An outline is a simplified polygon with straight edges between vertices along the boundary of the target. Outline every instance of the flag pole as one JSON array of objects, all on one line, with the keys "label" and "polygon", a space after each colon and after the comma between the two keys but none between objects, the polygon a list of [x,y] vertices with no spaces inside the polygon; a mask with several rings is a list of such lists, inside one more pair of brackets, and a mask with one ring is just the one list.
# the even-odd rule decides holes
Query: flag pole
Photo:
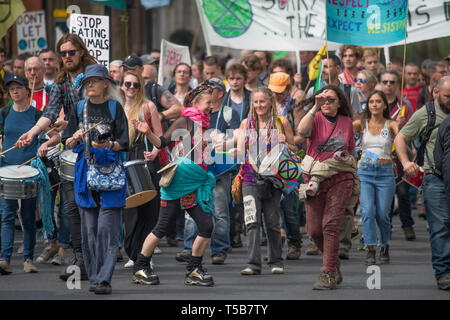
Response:
[{"label": "flag pole", "polygon": [[[326,25],[325,23],[326,39],[326,48],[327,62],[327,66],[329,66],[329,61],[328,44],[328,38],[327,33],[328,29],[327,22],[327,5],[325,2],[325,19]],[[329,70],[328,71],[329,85],[331,85],[331,76]]]},{"label": "flag pole", "polygon": [[401,78],[401,87],[400,102],[400,106],[402,106],[402,102],[404,86],[404,76],[405,72],[406,56],[407,29],[408,16],[406,13],[405,22],[405,30],[404,43],[403,58],[403,62]]}]

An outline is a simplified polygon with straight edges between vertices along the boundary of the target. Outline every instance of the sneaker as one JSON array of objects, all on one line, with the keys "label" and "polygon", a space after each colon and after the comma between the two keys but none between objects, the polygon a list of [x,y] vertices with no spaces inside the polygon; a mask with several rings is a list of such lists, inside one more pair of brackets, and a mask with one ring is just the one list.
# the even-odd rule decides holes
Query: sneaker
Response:
[{"label": "sneaker", "polygon": [[139,270],[133,273],[132,282],[136,284],[153,285],[157,285],[160,283],[159,278],[153,270],[151,266],[150,265],[147,267]]},{"label": "sneaker", "polygon": [[5,260],[0,258],[0,274],[5,275],[10,274],[12,273],[12,269],[10,264]]},{"label": "sneaker", "polygon": [[368,250],[367,255],[365,262],[365,265],[368,266],[372,265],[376,265],[376,251],[374,250]]},{"label": "sneaker", "polygon": [[38,271],[37,267],[34,265],[32,260],[31,259],[27,259],[24,263],[24,271],[28,273],[37,273]]},{"label": "sneaker", "polygon": [[110,284],[108,282],[104,281],[96,285],[95,290],[94,288],[94,293],[97,294],[111,294],[112,292],[112,288]]},{"label": "sneaker", "polygon": [[176,253],[175,259],[179,262],[188,262],[191,256],[191,253],[183,251],[182,252]]},{"label": "sneaker", "polygon": [[327,269],[321,269],[320,274],[319,272],[319,277],[318,281],[314,284],[313,289],[314,290],[329,290],[336,289],[337,284],[336,286],[335,272]]},{"label": "sneaker", "polygon": [[276,266],[271,268],[271,273],[274,274],[284,274],[284,268],[282,267]]},{"label": "sneaker", "polygon": [[350,250],[346,248],[340,248],[339,251],[339,258],[343,260],[348,260],[349,258],[349,252]]},{"label": "sneaker", "polygon": [[354,227],[356,228],[352,229],[351,237],[351,241],[353,242],[357,240],[361,237],[361,234],[359,232],[358,227]]},{"label": "sneaker", "polygon": [[338,285],[342,283],[343,279],[343,277],[341,271],[340,272],[341,261],[339,259],[336,261],[335,272],[335,276],[336,284]]},{"label": "sneaker", "polygon": [[188,285],[212,286],[213,286],[214,282],[212,276],[208,274],[206,269],[203,269],[202,265],[199,266],[194,269],[195,270],[189,271],[187,269],[186,273],[185,284]]},{"label": "sneaker", "polygon": [[311,241],[309,245],[309,246],[306,251],[306,255],[319,255],[319,253],[320,253],[318,248],[315,244],[311,238]]},{"label": "sneaker", "polygon": [[411,241],[416,239],[416,235],[414,230],[413,227],[406,227],[402,230],[404,231],[405,238],[407,241]]},{"label": "sneaker", "polygon": [[214,255],[212,258],[212,264],[221,265],[219,264],[224,264],[225,260],[225,256],[222,254],[221,253]]},{"label": "sneaker", "polygon": [[53,251],[50,247],[51,246],[47,246],[36,260],[37,263],[45,263],[55,256],[57,253],[57,251]]},{"label": "sneaker", "polygon": [[24,247],[22,243],[17,250],[18,255],[19,254],[23,254]]},{"label": "sneaker", "polygon": [[134,261],[130,259],[128,261],[124,266],[124,268],[133,268],[134,266]]},{"label": "sneaker", "polygon": [[154,254],[161,254],[162,252],[162,250],[157,246],[154,251]]},{"label": "sneaker", "polygon": [[260,275],[261,273],[261,271],[252,269],[253,268],[248,267],[240,271],[240,274],[243,275]]},{"label": "sneaker", "polygon": [[64,257],[63,257],[57,253],[50,262],[51,264],[56,265],[63,265],[65,264],[65,260]]},{"label": "sneaker", "polygon": [[89,288],[89,292],[95,292],[95,290],[98,284],[90,284]]},{"label": "sneaker", "polygon": [[387,245],[382,246],[380,251],[379,260],[381,264],[386,264],[390,262],[389,251],[389,245],[385,244]]},{"label": "sneaker", "polygon": [[450,290],[450,274],[448,274],[438,279],[437,282],[438,288],[442,290]]}]

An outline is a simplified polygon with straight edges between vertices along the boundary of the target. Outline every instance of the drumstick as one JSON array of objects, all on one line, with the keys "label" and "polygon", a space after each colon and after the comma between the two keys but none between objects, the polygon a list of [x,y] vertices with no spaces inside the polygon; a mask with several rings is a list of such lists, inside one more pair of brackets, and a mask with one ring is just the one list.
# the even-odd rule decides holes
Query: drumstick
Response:
[{"label": "drumstick", "polygon": [[[25,165],[29,163],[39,157],[39,155],[38,155],[34,156],[34,157],[30,159],[18,166],[18,168],[20,168]],[[53,146],[55,147],[51,147],[49,150],[48,148],[48,151],[52,150],[58,146]]]},{"label": "drumstick", "polygon": [[0,153],[0,156],[2,156],[8,152],[16,148],[14,145],[13,147],[9,148],[9,149],[4,151]]},{"label": "drumstick", "polygon": [[99,125],[104,121],[101,121],[97,123],[87,130],[85,131],[83,131],[83,135],[84,135]]},{"label": "drumstick", "polygon": [[[33,99],[34,90],[36,78],[35,76],[33,79],[33,82],[31,90],[30,100],[30,104],[31,104]],[[45,95],[45,92],[44,93]]]}]

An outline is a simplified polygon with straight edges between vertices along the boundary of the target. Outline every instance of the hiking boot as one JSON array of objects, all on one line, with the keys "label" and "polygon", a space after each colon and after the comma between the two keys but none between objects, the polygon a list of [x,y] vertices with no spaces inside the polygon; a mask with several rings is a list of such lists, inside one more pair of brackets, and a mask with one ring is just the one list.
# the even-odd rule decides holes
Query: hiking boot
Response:
[{"label": "hiking boot", "polygon": [[50,262],[51,264],[56,265],[61,265],[65,264],[65,260],[64,257],[63,257],[58,253],[57,253]]},{"label": "hiking boot", "polygon": [[343,279],[343,278],[342,274],[340,270],[341,262],[339,259],[337,259],[335,268],[335,276],[336,284],[338,285],[342,283]]},{"label": "hiking boot", "polygon": [[0,258],[0,274],[5,275],[10,274],[12,273],[12,269],[10,264],[5,260]]},{"label": "hiking boot", "polygon": [[336,286],[335,272],[327,269],[321,269],[320,274],[319,272],[319,277],[318,281],[314,284],[313,289],[314,290],[327,290],[336,289],[337,284]]},{"label": "hiking boot", "polygon": [[339,248],[339,252],[338,254],[340,259],[344,260],[348,260],[349,258],[349,252],[350,250],[346,248]]},{"label": "hiking boot", "polygon": [[32,260],[31,259],[27,259],[24,263],[24,271],[28,273],[37,273],[38,271],[37,267],[34,265]]},{"label": "hiking boot", "polygon": [[224,264],[225,260],[225,256],[222,254],[221,253],[214,255],[212,258],[212,264],[216,264],[216,265],[220,264]]},{"label": "hiking boot", "polygon": [[139,253],[136,261],[134,265],[133,272],[132,282],[138,284],[152,285],[156,285],[160,283],[158,276],[154,272],[150,264],[151,257],[146,257],[140,253]]},{"label": "hiking boot", "polygon": [[237,232],[234,237],[233,241],[232,248],[239,248],[243,247],[242,241],[241,238],[241,234],[238,232]]},{"label": "hiking boot", "polygon": [[406,241],[411,241],[416,239],[416,235],[414,230],[413,227],[407,227],[403,228],[403,229]]},{"label": "hiking boot", "polygon": [[104,281],[96,285],[95,290],[94,288],[94,293],[97,294],[111,294],[112,290],[112,288],[110,284],[108,282]]},{"label": "hiking boot", "polygon": [[50,246],[47,246],[36,260],[37,263],[45,263],[55,256],[57,254],[57,250],[53,251]]},{"label": "hiking boot", "polygon": [[386,264],[390,262],[389,251],[389,245],[385,244],[387,245],[382,246],[380,252],[379,258],[380,264]]},{"label": "hiking boot", "polygon": [[296,238],[298,239],[288,239],[288,252],[286,258],[288,260],[299,260],[301,255],[301,249],[302,243],[301,238]]},{"label": "hiking boot", "polygon": [[253,268],[248,267],[240,271],[240,274],[243,275],[260,275],[261,273],[261,271],[252,269]]},{"label": "hiking boot", "polygon": [[182,252],[176,253],[175,259],[179,262],[188,262],[191,256],[191,253],[183,251]]},{"label": "hiking boot", "polygon": [[442,290],[450,290],[450,274],[448,274],[438,279],[437,282],[438,288]]},{"label": "hiking boot", "polygon": [[376,251],[374,250],[368,250],[367,255],[365,262],[366,266],[375,265],[376,265]]},{"label": "hiking boot", "polygon": [[194,269],[190,271],[186,270],[185,284],[188,285],[211,286],[215,285],[212,276],[208,274],[206,269],[203,269],[202,265],[200,265]]},{"label": "hiking boot", "polygon": [[311,239],[309,246],[306,251],[306,255],[319,255],[319,253],[320,253],[318,248],[315,244],[313,240]]}]

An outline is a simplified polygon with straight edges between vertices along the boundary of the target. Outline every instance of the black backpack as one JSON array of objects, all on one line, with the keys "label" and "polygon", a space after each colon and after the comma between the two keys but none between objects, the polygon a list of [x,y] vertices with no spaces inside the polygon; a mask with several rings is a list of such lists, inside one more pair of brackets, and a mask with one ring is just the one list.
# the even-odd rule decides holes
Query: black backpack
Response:
[{"label": "black backpack", "polygon": [[436,114],[434,102],[427,102],[426,105],[427,114],[428,118],[427,122],[427,126],[424,134],[420,136],[420,145],[417,152],[416,158],[416,162],[419,166],[423,166],[425,153],[429,162],[431,162],[427,151],[426,146],[431,136],[433,130],[439,127],[439,125],[435,125],[436,121]]},{"label": "black backpack", "polygon": [[[146,86],[146,96],[149,100],[153,102],[157,108],[158,113],[160,113],[166,110],[162,105],[157,97],[157,84],[152,82],[148,82],[150,83]],[[163,132],[166,132],[170,126],[170,122],[167,120],[163,120],[161,123],[163,130]]]}]

